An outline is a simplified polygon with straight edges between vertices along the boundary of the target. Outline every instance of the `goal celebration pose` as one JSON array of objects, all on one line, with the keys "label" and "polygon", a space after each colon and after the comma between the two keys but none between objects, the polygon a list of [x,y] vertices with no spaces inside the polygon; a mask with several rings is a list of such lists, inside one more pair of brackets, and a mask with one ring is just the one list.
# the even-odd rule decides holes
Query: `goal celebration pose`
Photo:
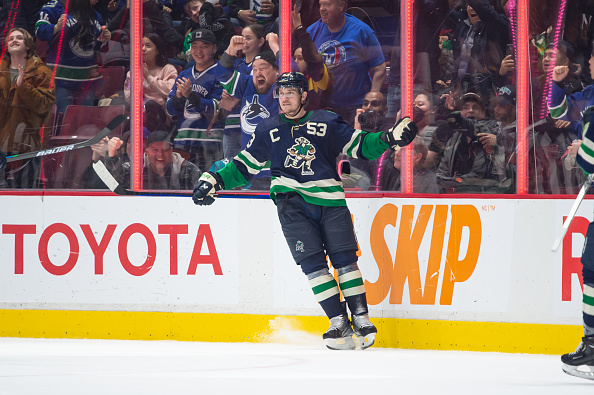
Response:
[{"label": "goal celebration pose", "polygon": [[[363,350],[374,344],[377,330],[369,318],[363,279],[357,264],[357,253],[358,248],[350,213],[346,205],[345,194],[336,167],[336,157],[342,153],[354,158],[372,160],[378,158],[389,148],[397,150],[413,141],[418,127],[408,118],[403,118],[387,132],[369,133],[351,127],[335,114],[326,110],[307,111],[303,108],[307,100],[308,80],[301,72],[283,73],[276,81],[275,94],[284,113],[266,119],[260,122],[245,149],[223,168],[215,172],[204,172],[193,190],[193,200],[198,205],[213,204],[215,191],[246,185],[269,161],[272,175],[270,194],[275,203],[284,235],[293,257],[306,276],[318,302],[330,320],[330,327],[322,337],[329,349],[354,349],[353,330]],[[327,255],[338,273],[338,284],[330,272],[327,263]],[[351,314],[352,327],[346,309],[347,304]],[[346,304],[340,301],[340,290],[344,296]]]}]

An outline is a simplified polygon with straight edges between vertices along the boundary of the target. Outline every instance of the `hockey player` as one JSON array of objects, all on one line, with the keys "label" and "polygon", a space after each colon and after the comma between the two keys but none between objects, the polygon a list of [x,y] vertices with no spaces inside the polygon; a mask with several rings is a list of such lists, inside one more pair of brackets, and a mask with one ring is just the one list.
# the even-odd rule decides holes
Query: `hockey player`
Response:
[{"label": "hockey player", "polygon": [[[417,133],[417,126],[407,118],[402,119],[387,132],[368,133],[352,128],[337,115],[323,110],[307,111],[303,108],[307,100],[308,80],[301,72],[283,73],[276,81],[275,94],[284,113],[261,120],[245,149],[220,171],[203,173],[193,191],[193,199],[196,205],[211,205],[214,201],[213,192],[246,184],[270,161],[272,176],[270,195],[276,205],[283,232],[294,259],[306,276],[319,303],[330,320],[330,327],[322,336],[329,349],[354,349],[353,332],[359,337],[361,348],[365,349],[373,345],[377,331],[369,318],[363,279],[357,264],[357,245],[350,213],[346,205],[344,190],[335,166],[337,157],[341,152],[356,158],[376,159],[389,148],[397,150],[411,142]],[[338,285],[328,268],[326,256],[330,257],[333,266],[338,272]],[[340,301],[340,290],[345,297],[346,305]],[[346,304],[351,312],[352,326],[347,313]]]},{"label": "hockey player", "polygon": [[[581,120],[583,124],[583,140],[576,157],[576,161],[585,173],[594,174],[594,153],[592,149],[594,142],[594,132],[590,126],[594,108],[594,84],[587,87],[582,91],[567,96],[565,89],[560,86],[569,73],[569,66],[556,66],[553,71],[552,97],[549,109],[551,116],[556,119],[575,121]],[[581,261],[583,266],[583,301],[582,305],[584,334],[581,342],[574,352],[562,355],[563,371],[568,374],[583,378],[594,380],[594,222],[588,225]],[[594,51],[589,61],[591,77],[594,78]]]}]

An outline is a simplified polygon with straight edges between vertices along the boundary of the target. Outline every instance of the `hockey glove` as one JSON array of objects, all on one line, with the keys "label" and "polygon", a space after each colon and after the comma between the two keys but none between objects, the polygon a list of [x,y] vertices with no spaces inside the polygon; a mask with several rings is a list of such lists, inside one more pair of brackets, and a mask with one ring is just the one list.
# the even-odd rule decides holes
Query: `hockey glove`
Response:
[{"label": "hockey glove", "polygon": [[221,177],[217,174],[209,171],[202,174],[194,188],[192,197],[195,204],[198,205],[211,205],[214,201],[214,193],[219,190],[223,188],[223,183]]},{"label": "hockey glove", "polygon": [[403,147],[411,143],[417,134],[418,129],[415,123],[411,121],[410,117],[404,117],[397,122],[389,131],[381,134],[380,139],[389,145],[392,150],[398,150]]}]

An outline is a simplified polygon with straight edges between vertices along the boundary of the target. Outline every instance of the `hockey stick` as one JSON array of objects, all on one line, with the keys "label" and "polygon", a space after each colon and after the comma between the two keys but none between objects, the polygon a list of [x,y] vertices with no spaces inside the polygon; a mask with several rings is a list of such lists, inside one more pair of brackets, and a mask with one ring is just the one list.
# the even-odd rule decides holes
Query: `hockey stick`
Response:
[{"label": "hockey stick", "polygon": [[113,120],[109,122],[105,128],[100,131],[97,135],[90,139],[85,141],[68,145],[56,147],[50,149],[30,152],[26,153],[11,155],[6,157],[6,161],[9,162],[18,160],[44,156],[47,155],[64,152],[71,151],[75,149],[89,147],[92,145],[97,143],[107,136],[128,118],[126,115],[121,114],[116,116]]},{"label": "hockey stick", "polygon": [[192,192],[161,192],[139,191],[135,191],[124,188],[112,175],[106,167],[103,162],[99,160],[99,161],[93,163],[93,168],[98,176],[109,189],[116,194],[122,196],[136,195],[139,196],[181,196],[185,197],[192,196]]},{"label": "hockey stick", "polygon": [[591,184],[594,180],[594,173],[589,175],[582,187],[578,195],[575,200],[571,209],[563,224],[562,233],[560,237],[556,239],[552,247],[552,251],[556,252],[565,236],[568,229],[585,195],[589,189]]},{"label": "hockey stick", "polygon": [[[174,191],[165,191],[161,192],[153,191],[135,191],[124,188],[111,174],[102,161],[93,162],[93,168],[98,176],[113,193],[122,196],[152,196],[175,197],[191,197],[193,193],[192,192]],[[259,194],[214,194],[214,198],[250,198],[252,199],[257,198],[268,199],[270,198],[268,194],[261,195]]]}]

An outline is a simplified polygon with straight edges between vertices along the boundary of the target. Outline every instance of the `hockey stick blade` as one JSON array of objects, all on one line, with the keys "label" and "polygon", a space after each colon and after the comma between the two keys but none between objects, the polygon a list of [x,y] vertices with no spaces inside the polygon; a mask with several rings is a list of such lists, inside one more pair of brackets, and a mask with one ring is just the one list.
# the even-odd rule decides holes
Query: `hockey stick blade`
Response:
[{"label": "hockey stick blade", "polygon": [[563,224],[562,233],[560,237],[556,239],[551,249],[553,253],[556,252],[560,246],[575,215],[585,195],[589,189],[591,185],[594,180],[594,174],[590,174],[581,189],[573,204],[571,209]]},{"label": "hockey stick blade", "polygon": [[120,114],[110,121],[105,128],[100,131],[97,135],[90,139],[82,142],[56,147],[49,149],[25,153],[12,155],[6,157],[6,161],[9,162],[18,160],[27,159],[58,153],[71,151],[75,149],[89,147],[92,145],[97,143],[107,136],[128,118],[126,115]]},{"label": "hockey stick blade", "polygon": [[164,192],[138,191],[134,191],[124,188],[111,174],[102,161],[93,162],[93,167],[96,173],[109,189],[116,194],[122,196],[170,196],[187,197],[192,196],[192,192]]}]

